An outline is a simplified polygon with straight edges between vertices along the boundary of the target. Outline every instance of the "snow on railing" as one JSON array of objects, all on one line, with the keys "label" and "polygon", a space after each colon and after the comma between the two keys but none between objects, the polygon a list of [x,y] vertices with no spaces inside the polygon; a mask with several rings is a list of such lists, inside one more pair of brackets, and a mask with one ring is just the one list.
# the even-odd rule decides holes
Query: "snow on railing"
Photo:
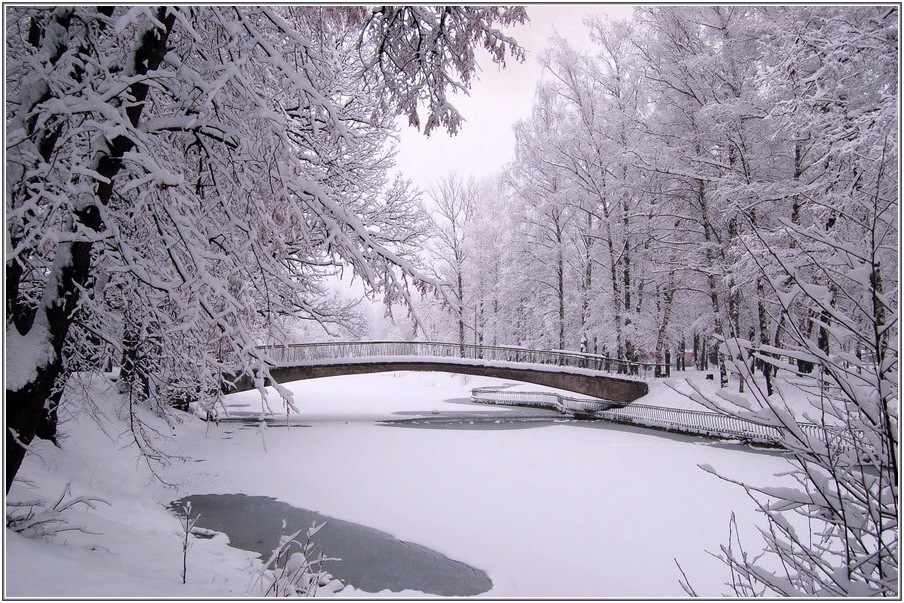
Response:
[{"label": "snow on railing", "polygon": [[588,415],[618,406],[624,405],[626,403],[596,398],[568,396],[552,392],[524,391],[509,391],[510,385],[480,387],[472,389],[472,401],[480,403],[548,408],[567,414]]},{"label": "snow on railing", "polygon": [[430,357],[475,359],[480,360],[550,365],[579,368],[645,378],[666,375],[667,371],[664,364],[636,362],[613,359],[598,355],[578,352],[539,350],[507,346],[490,346],[437,342],[374,341],[370,342],[340,342],[293,344],[281,346],[265,346],[264,348],[277,364],[286,365],[301,362],[379,357]]},{"label": "snow on railing", "polygon": [[764,443],[777,443],[780,438],[780,432],[775,428],[713,412],[676,409],[642,405],[632,405],[613,411],[601,412],[596,416],[603,419],[700,435],[735,438]]},{"label": "snow on railing", "polygon": [[[628,404],[593,398],[580,398],[548,392],[528,391],[508,391],[511,385],[472,388],[472,401],[479,403],[538,407],[555,409],[563,413],[587,416],[594,418],[697,435],[725,438],[734,438],[764,444],[780,444],[781,432],[776,428],[714,412],[675,409],[637,404]],[[854,445],[852,436],[839,428],[808,423],[798,423],[798,427],[809,437],[819,439],[833,447],[850,448]]]}]

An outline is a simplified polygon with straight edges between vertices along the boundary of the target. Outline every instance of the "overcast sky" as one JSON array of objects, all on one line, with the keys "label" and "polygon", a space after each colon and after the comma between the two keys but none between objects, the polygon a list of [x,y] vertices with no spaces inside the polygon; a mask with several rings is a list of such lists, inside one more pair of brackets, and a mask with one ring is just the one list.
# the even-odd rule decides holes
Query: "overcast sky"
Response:
[{"label": "overcast sky", "polygon": [[485,52],[478,50],[478,59],[483,69],[479,75],[480,80],[472,83],[470,96],[455,96],[453,102],[466,120],[457,136],[451,136],[443,130],[437,129],[428,138],[402,120],[400,151],[397,160],[399,170],[424,190],[449,171],[454,170],[463,176],[483,177],[497,172],[507,163],[514,159],[514,136],[511,125],[529,116],[536,86],[542,72],[538,59],[554,30],[578,49],[588,49],[592,46],[583,20],[590,15],[606,15],[613,18],[628,18],[632,11],[631,5],[571,4],[527,5],[531,23],[506,30],[525,48],[527,56],[524,62],[507,61],[507,66],[502,70],[491,61]]}]

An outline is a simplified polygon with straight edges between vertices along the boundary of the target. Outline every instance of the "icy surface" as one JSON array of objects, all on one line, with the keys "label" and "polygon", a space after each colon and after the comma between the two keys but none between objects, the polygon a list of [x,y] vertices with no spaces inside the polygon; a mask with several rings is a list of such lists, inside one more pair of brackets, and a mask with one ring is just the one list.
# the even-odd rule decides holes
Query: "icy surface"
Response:
[{"label": "icy surface", "polygon": [[[499,380],[433,373],[384,373],[290,383],[301,413],[289,428],[273,417],[265,430],[239,422],[205,423],[190,415],[172,429],[178,438],[164,445],[169,452],[186,459],[159,470],[173,490],[152,481],[143,462],[137,462],[114,394],[94,383],[90,390],[105,418],[106,435],[85,415],[63,424],[65,452],[43,443],[27,460],[9,499],[56,498],[70,480],[73,495],[101,496],[112,506],[74,511],[71,519],[97,535],[71,531],[50,541],[28,540],[7,530],[7,596],[248,596],[256,555],[227,547],[224,536],[194,540],[188,555],[188,584],[181,585],[181,535],[178,523],[165,508],[167,502],[189,494],[222,492],[265,496],[392,534],[487,572],[494,585],[486,597],[682,597],[676,557],[699,593],[708,596],[727,594],[725,568],[708,554],[727,538],[730,514],[736,512],[743,541],[752,539],[757,515],[742,491],[697,467],[706,462],[717,470],[764,483],[786,466],[778,457],[735,446],[594,422],[558,421],[531,423],[520,429],[419,429],[379,424],[384,420],[469,411],[471,387],[503,383]],[[231,410],[260,411],[253,392],[227,397]],[[409,596],[416,593],[367,593],[347,588],[340,596]],[[481,414],[495,410],[481,405]]]}]

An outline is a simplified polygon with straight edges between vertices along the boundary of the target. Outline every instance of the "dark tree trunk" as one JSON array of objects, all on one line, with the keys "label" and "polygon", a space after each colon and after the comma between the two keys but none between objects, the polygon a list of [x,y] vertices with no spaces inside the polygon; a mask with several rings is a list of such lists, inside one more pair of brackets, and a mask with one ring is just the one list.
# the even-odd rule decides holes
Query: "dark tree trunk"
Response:
[{"label": "dark tree trunk", "polygon": [[[758,303],[757,302],[758,311],[760,342],[762,346],[768,345],[769,341],[769,333],[768,316],[765,305],[765,281],[762,276],[757,279]],[[773,375],[773,367],[768,363],[764,361],[759,361],[761,369],[766,381],[767,393],[768,396],[773,395],[774,391],[772,379]]]},{"label": "dark tree trunk", "polygon": [[558,307],[558,349],[565,350],[565,303],[564,280],[564,261],[561,238],[561,234],[559,237],[559,245],[557,249],[557,263],[556,268]]},{"label": "dark tree trunk", "polygon": [[695,362],[697,370],[704,371],[705,363],[705,355],[703,347],[703,340],[699,335],[695,335]]},{"label": "dark tree trunk", "polygon": [[664,294],[657,296],[657,310],[660,310],[662,318],[659,327],[654,355],[658,362],[665,350],[666,373],[669,373],[669,354],[666,341],[666,336],[670,321],[675,285],[675,270],[671,269]]},{"label": "dark tree trunk", "polygon": [[8,492],[25,456],[26,448],[33,440],[45,402],[54,386],[57,375],[62,371],[61,363],[55,361],[41,368],[34,379],[24,387],[17,390],[6,390],[6,492]]},{"label": "dark tree trunk", "polygon": [[[63,349],[70,330],[82,290],[88,287],[91,274],[91,254],[93,243],[84,240],[61,244],[56,255],[58,259],[46,288],[42,303],[36,312],[43,312],[45,322],[36,319],[22,335],[26,334],[33,328],[46,328],[51,336],[50,343],[55,354],[52,361],[37,368],[33,378],[20,388],[6,391],[6,491],[8,492],[21,465],[29,445],[35,437],[44,407],[54,394],[63,370]],[[156,16],[165,29],[154,28],[145,32],[134,55],[134,72],[141,76],[159,67],[167,51],[166,44],[176,18],[165,8],[158,8]],[[109,142],[109,153],[98,160],[97,171],[106,181],[99,181],[96,188],[96,199],[101,204],[108,204],[113,192],[113,180],[122,168],[122,157],[134,147],[134,142],[122,135]],[[82,228],[89,232],[99,232],[103,225],[97,206],[90,205],[73,212],[74,228]],[[149,89],[146,83],[135,83],[128,89],[132,100],[126,112],[133,125],[137,127]],[[63,245],[68,245],[69,254],[64,253]]]},{"label": "dark tree trunk", "polygon": [[35,436],[50,441],[57,445],[58,419],[58,409],[62,394],[62,388],[57,388],[52,395],[43,409],[37,426]]}]

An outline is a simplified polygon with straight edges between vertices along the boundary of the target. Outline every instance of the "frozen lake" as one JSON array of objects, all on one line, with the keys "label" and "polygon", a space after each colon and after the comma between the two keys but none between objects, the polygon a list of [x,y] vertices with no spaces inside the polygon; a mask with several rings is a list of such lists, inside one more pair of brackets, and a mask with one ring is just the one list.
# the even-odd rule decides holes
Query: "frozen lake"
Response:
[{"label": "frozen lake", "polygon": [[[191,442],[192,454],[205,459],[205,476],[197,485],[196,493],[220,492],[272,497],[290,505],[366,526],[436,551],[486,573],[493,584],[486,597],[682,597],[676,558],[700,595],[729,595],[727,569],[707,553],[727,540],[730,514],[736,512],[743,542],[752,544],[757,513],[743,491],[702,471],[697,464],[706,463],[729,475],[765,482],[786,466],[777,455],[755,452],[743,446],[601,423],[568,420],[550,411],[472,405],[468,399],[471,387],[493,384],[495,380],[434,373],[385,373],[291,383],[301,415],[268,422],[265,428],[229,422],[209,426],[206,438]],[[227,397],[232,412],[251,416],[260,410],[259,394],[248,392]],[[341,563],[331,573],[342,579]]]}]

